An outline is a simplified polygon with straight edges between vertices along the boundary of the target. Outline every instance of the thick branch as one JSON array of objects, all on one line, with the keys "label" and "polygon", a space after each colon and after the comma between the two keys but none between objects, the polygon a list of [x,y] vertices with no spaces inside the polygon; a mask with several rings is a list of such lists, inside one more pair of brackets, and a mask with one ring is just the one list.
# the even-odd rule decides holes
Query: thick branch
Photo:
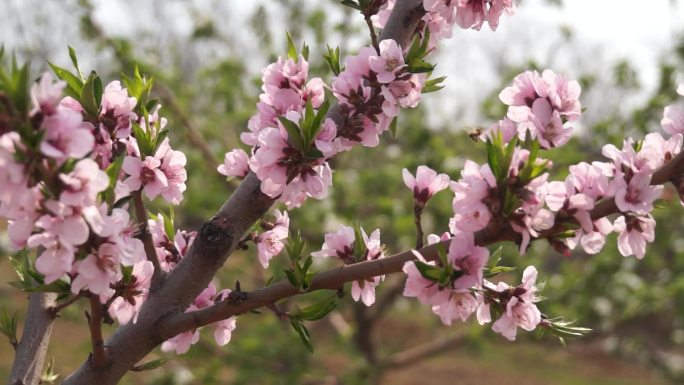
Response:
[{"label": "thick branch", "polygon": [[57,295],[54,293],[33,293],[29,295],[29,303],[22,335],[21,340],[17,346],[16,351],[15,360],[12,369],[9,384],[14,385],[37,385],[41,377],[54,321],[55,318],[51,310],[55,306]]},{"label": "thick branch", "polygon": [[95,368],[100,368],[104,366],[107,360],[102,333],[102,318],[103,320],[102,305],[97,296],[90,296],[91,315],[86,312],[91,336],[92,350],[92,363]]},{"label": "thick branch", "polygon": [[[684,150],[670,161],[664,165],[654,173],[651,179],[651,184],[654,185],[664,184],[671,180],[682,173],[684,165]],[[614,197],[600,202],[591,212],[592,219],[597,219],[618,212]]]}]

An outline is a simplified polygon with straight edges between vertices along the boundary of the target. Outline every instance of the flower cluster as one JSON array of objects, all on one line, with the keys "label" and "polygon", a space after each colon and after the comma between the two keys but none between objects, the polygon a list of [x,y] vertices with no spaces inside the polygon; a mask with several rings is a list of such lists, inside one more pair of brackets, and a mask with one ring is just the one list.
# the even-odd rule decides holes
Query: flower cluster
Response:
[{"label": "flower cluster", "polygon": [[[490,308],[494,303],[501,317],[493,324],[493,330],[511,340],[515,338],[517,327],[533,331],[542,321],[542,316],[535,304],[538,300],[534,286],[537,274],[533,266],[523,273],[523,284],[513,288],[504,283],[494,284],[482,279],[482,269],[488,252],[474,243],[476,231],[485,236],[507,229],[519,234],[520,253],[524,254],[533,238],[545,238],[558,250],[567,256],[578,244],[589,254],[598,253],[605,245],[607,234],[618,232],[618,249],[622,255],[644,258],[647,243],[654,240],[655,219],[650,214],[663,189],[663,185],[653,185],[653,174],[679,154],[682,146],[682,135],[678,130],[678,120],[671,105],[664,110],[663,129],[674,134],[667,139],[658,133],[649,133],[641,142],[626,138],[621,149],[613,145],[604,145],[603,152],[610,162],[582,162],[570,167],[570,173],[564,181],[548,181],[551,162],[539,156],[540,150],[556,147],[568,142],[570,129],[563,126],[564,122],[576,120],[582,111],[578,99],[580,89],[576,82],[547,70],[540,75],[536,72],[526,72],[514,78],[514,85],[501,91],[500,98],[508,107],[507,116],[483,134],[482,139],[487,142],[488,163],[482,165],[466,160],[460,179],[452,183],[454,216],[449,223],[450,231],[441,240],[454,236],[448,254],[433,261],[426,261],[418,254],[418,260],[407,262],[403,270],[408,276],[404,294],[430,306],[446,325],[457,319],[465,320],[477,310],[480,323],[491,321]],[[613,221],[592,211],[601,203],[613,199],[619,216]],[[430,190],[427,186],[437,179],[433,171],[423,182],[426,198]],[[407,185],[414,190],[414,198],[421,194],[414,187],[416,183],[409,174]],[[464,260],[470,270],[460,265]]]},{"label": "flower cluster", "polygon": [[[193,303],[184,311],[187,313],[202,309],[228,299],[231,292],[228,288],[217,292],[217,289],[213,282],[194,299]],[[198,342],[200,337],[199,329],[183,332],[162,343],[161,348],[162,352],[169,352],[173,351],[177,354],[183,354],[187,352],[192,345]],[[236,317],[230,317],[230,318],[214,323],[214,339],[219,346],[223,346],[229,343],[231,338],[232,334],[236,327]]]},{"label": "flower cluster", "polygon": [[262,226],[267,230],[256,236],[254,240],[257,246],[257,254],[260,262],[264,268],[268,268],[270,260],[284,249],[284,241],[288,238],[289,230],[289,216],[286,211],[282,212],[275,210],[275,221],[271,223],[262,222]]},{"label": "flower cluster", "polygon": [[165,120],[157,115],[158,107],[153,114],[139,114],[137,101],[117,80],[106,85],[99,96],[83,103],[71,97],[63,97],[66,81],[54,81],[47,72],[30,89],[31,108],[26,118],[31,126],[29,130],[21,128],[4,133],[0,138],[0,215],[8,220],[8,231],[11,245],[14,249],[33,248],[40,250],[35,262],[35,270],[43,276],[43,283],[47,285],[57,281],[65,282],[73,294],[86,292],[98,297],[112,318],[123,324],[136,319],[138,310],[146,298],[154,271],[152,264],[146,257],[138,226],[131,220],[125,198],[134,191],[141,190],[151,199],[160,194],[169,203],[180,203],[186,180],[185,155],[170,148],[166,139],[156,146],[154,155],[142,158],[134,127],[139,127],[142,132],[153,129],[151,123],[156,122],[156,130],[160,131]]},{"label": "flower cluster", "polygon": [[533,139],[537,139],[543,148],[547,149],[560,146],[567,143],[572,133],[572,128],[563,124],[567,121],[571,122],[577,120],[581,114],[581,106],[579,99],[581,90],[579,84],[573,80],[568,80],[565,76],[556,74],[552,71],[547,69],[541,75],[535,71],[527,71],[515,77],[513,85],[502,90],[499,96],[500,100],[508,106],[507,118],[511,120],[499,124],[509,129],[513,126],[509,122],[515,123],[517,133],[520,139],[524,139],[528,132]]},{"label": "flower cluster", "polygon": [[[342,260],[347,265],[370,260],[374,260],[385,257],[380,238],[380,230],[376,229],[368,236],[362,227],[357,233],[352,227],[341,225],[337,232],[325,234],[325,240],[320,251],[314,252],[311,255],[315,257],[336,257]],[[385,276],[378,276],[365,280],[357,280],[352,283],[352,297],[357,303],[360,299],[367,306],[371,306],[375,301],[375,287],[379,285]]]},{"label": "flower cluster", "polygon": [[[452,28],[454,24],[464,29],[480,30],[483,24],[487,22],[492,30],[497,30],[500,18],[504,11],[509,14],[514,13],[515,7],[513,0],[423,0],[423,6],[426,12],[422,19],[431,34],[431,47],[435,47],[438,41],[452,36]],[[395,5],[396,0],[388,0],[372,18],[374,25],[380,28],[384,28]]]},{"label": "flower cluster", "polygon": [[[464,321],[480,307],[482,297],[474,293],[481,288],[483,280],[483,270],[489,257],[489,252],[486,248],[475,245],[473,233],[462,232],[454,235],[445,259],[438,262],[427,262],[423,260],[419,264],[412,262],[407,262],[402,270],[407,274],[407,278],[404,295],[408,297],[416,297],[422,303],[431,305],[433,312],[439,316],[444,324],[451,325],[453,321],[459,319]],[[444,274],[440,274],[440,278],[437,282],[427,277],[431,276],[426,266],[431,270],[444,269]]]}]

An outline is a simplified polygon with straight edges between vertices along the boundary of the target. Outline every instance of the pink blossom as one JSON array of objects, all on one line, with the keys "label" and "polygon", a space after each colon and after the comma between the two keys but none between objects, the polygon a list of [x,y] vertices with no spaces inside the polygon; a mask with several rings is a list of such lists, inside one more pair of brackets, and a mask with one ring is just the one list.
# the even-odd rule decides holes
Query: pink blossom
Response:
[{"label": "pink blossom", "polygon": [[137,102],[136,97],[129,97],[127,89],[123,88],[119,81],[111,81],[105,88],[102,97],[100,113],[100,119],[101,127],[105,129],[115,137],[119,139],[127,138],[130,134],[131,130],[131,120],[136,120],[137,116],[133,111]]},{"label": "pink blossom", "polygon": [[[413,261],[407,261],[403,267],[403,271],[407,276],[405,285],[403,295],[407,297],[416,297],[421,303],[426,304],[440,303],[449,299],[449,290],[444,290],[441,288],[434,282],[423,277]],[[418,252],[414,250],[414,255],[417,255],[419,260],[430,265],[435,265],[435,261],[426,262]]]},{"label": "pink blossom", "polygon": [[229,343],[231,339],[232,333],[236,328],[236,317],[230,317],[230,318],[215,323],[214,339],[219,346],[224,346]]},{"label": "pink blossom", "polygon": [[500,16],[505,10],[509,15],[514,13],[514,4],[513,0],[492,0],[490,4],[487,21],[490,26],[491,30],[496,30],[498,26]]},{"label": "pink blossom", "polygon": [[281,252],[284,247],[283,240],[287,239],[289,231],[289,217],[287,211],[281,213],[279,210],[275,210],[275,221],[272,229],[264,232],[258,236],[256,240],[258,257],[260,262],[264,268],[268,268],[270,260]]},{"label": "pink blossom", "polygon": [[106,172],[102,171],[96,162],[91,159],[86,158],[79,161],[75,166],[73,171],[68,174],[60,174],[60,179],[64,185],[64,189],[60,195],[60,201],[65,204],[73,206],[87,206],[95,204],[97,196],[100,192],[106,190],[109,185],[109,178]]},{"label": "pink blossom", "polygon": [[554,110],[558,111],[560,115],[565,117],[569,121],[576,121],[581,115],[581,106],[579,99],[581,92],[581,88],[578,82],[573,80],[568,80],[563,74],[557,74],[547,69],[542,72],[542,77],[547,85],[547,92],[546,96]]},{"label": "pink blossom", "polygon": [[406,186],[413,191],[414,200],[422,205],[423,205],[436,193],[448,187],[450,182],[449,177],[445,174],[439,174],[430,168],[422,165],[418,166],[415,178],[405,167],[402,171],[403,180]]},{"label": "pink blossom", "polygon": [[129,177],[123,181],[131,191],[136,191],[142,188],[148,199],[153,199],[162,193],[169,185],[166,175],[160,168],[161,164],[160,160],[152,156],[148,156],[143,160],[137,157],[131,156],[126,156],[123,162],[122,169]]},{"label": "pink blossom", "polygon": [[[530,116],[534,116],[541,111],[533,111],[534,103],[539,99],[545,99],[553,111],[557,111],[559,115],[570,121],[578,119],[581,114],[581,105],[579,101],[579,97],[581,90],[579,84],[575,81],[569,81],[563,75],[559,75],[550,70],[544,70],[541,76],[537,71],[527,71],[514,77],[513,86],[505,88],[498,96],[503,103],[509,105],[507,116],[513,121],[519,123],[530,121]],[[524,131],[519,133],[524,139]],[[543,115],[547,115],[544,110]]]},{"label": "pink blossom", "polygon": [[168,202],[172,204],[179,204],[183,197],[183,193],[186,189],[187,172],[185,168],[187,161],[185,153],[171,149],[168,138],[165,138],[155,153],[154,158],[160,159],[161,163],[159,169],[164,175],[168,185],[161,191],[162,197]]},{"label": "pink blossom", "polygon": [[92,128],[91,123],[83,122],[81,113],[60,106],[54,114],[46,117],[41,124],[45,131],[45,135],[41,144],[41,152],[45,155],[55,159],[59,162],[62,162],[68,158],[81,158],[85,156],[93,150],[94,142],[94,138],[91,132]]},{"label": "pink blossom", "polygon": [[449,293],[448,299],[432,307],[433,312],[439,316],[443,324],[450,326],[456,320],[466,321],[468,317],[478,309],[480,303],[474,294],[466,291],[451,290]]},{"label": "pink blossom", "polygon": [[72,293],[77,294],[84,288],[95,294],[105,298],[109,298],[114,294],[114,290],[110,289],[110,285],[114,284],[122,278],[118,257],[119,250],[114,244],[108,243],[103,243],[98,249],[97,253],[90,253],[86,258],[75,263],[73,272],[77,274],[76,278],[72,281],[71,288]]},{"label": "pink blossom", "polygon": [[650,185],[651,179],[651,175],[643,173],[638,173],[633,175],[628,184],[619,172],[616,176],[616,185],[615,202],[620,211],[625,212],[633,212],[639,214],[646,214],[653,210],[653,202],[660,197],[664,187],[662,185],[654,186]]},{"label": "pink blossom", "polygon": [[[353,228],[347,226],[341,225],[339,230],[335,233],[326,233],[325,237],[325,241],[320,251],[311,253],[313,257],[329,257],[334,256],[339,258],[346,264],[352,264],[367,260],[373,260],[385,257],[380,240],[380,232],[377,228],[369,237],[361,227],[360,231],[364,245],[364,250],[362,255],[354,255],[355,250],[354,245],[357,240]],[[352,298],[356,301],[360,300],[367,306],[371,306],[375,301],[375,288],[384,278],[384,276],[363,280],[359,280],[352,282]]]},{"label": "pink blossom", "polygon": [[[55,242],[53,242],[37,257],[35,265],[37,271],[45,276],[44,282],[47,284],[54,282],[61,278],[67,273],[71,271],[75,256],[75,252],[72,246]],[[27,245],[30,247],[35,247],[36,245],[29,239]]]},{"label": "pink blossom", "polygon": [[661,125],[664,131],[672,135],[684,133],[684,109],[673,105],[664,107],[663,117],[661,121]]},{"label": "pink blossom", "polygon": [[480,287],[483,280],[483,270],[489,257],[489,250],[483,247],[476,246],[474,242],[474,234],[470,232],[462,232],[454,235],[449,248],[447,256],[455,271],[459,271],[463,274],[452,283],[454,289],[469,289],[473,287]]},{"label": "pink blossom", "polygon": [[79,246],[87,241],[89,232],[86,222],[82,216],[72,208],[56,201],[49,201],[44,204],[49,209],[50,213],[42,216],[36,221],[36,226],[45,230],[42,233],[36,234],[29,239],[30,247],[41,245],[45,247],[49,247],[55,242],[70,246]]},{"label": "pink blossom", "polygon": [[38,82],[34,83],[31,88],[30,94],[33,107],[29,114],[32,116],[40,111],[45,115],[51,115],[56,113],[56,109],[62,96],[62,92],[66,85],[66,81],[54,81],[52,76],[49,72],[45,72],[41,76]]},{"label": "pink blossom", "polygon": [[379,56],[369,56],[369,67],[375,72],[378,82],[386,84],[394,81],[399,73],[405,68],[403,53],[401,48],[395,40],[387,39],[379,42],[380,54]]},{"label": "pink blossom", "polygon": [[536,99],[533,104],[531,110],[531,114],[529,118],[531,124],[522,124],[521,128],[525,127],[530,130],[532,137],[538,139],[542,147],[547,149],[560,146],[566,143],[570,139],[572,132],[572,127],[564,128],[558,110],[552,110],[551,106],[547,100],[543,99]]},{"label": "pink blossom", "polygon": [[612,164],[601,162],[592,162],[591,164],[584,162],[569,167],[572,178],[573,185],[576,190],[597,201],[605,197],[614,196],[614,186],[611,182],[614,172],[614,168]]},{"label": "pink blossom", "polygon": [[466,29],[471,28],[479,31],[486,18],[487,14],[487,0],[457,0],[457,4],[456,23],[462,28]]},{"label": "pink blossom", "polygon": [[111,317],[123,325],[132,320],[135,324],[140,309],[148,295],[152,277],[154,272],[154,267],[150,261],[144,260],[136,263],[133,267],[130,281],[125,283],[125,288],[123,293],[117,293],[118,296],[113,300],[109,307],[108,311]]},{"label": "pink blossom", "polygon": [[[523,277],[522,284],[516,287],[513,295],[506,303],[505,310],[500,319],[493,324],[492,329],[496,332],[501,334],[510,341],[514,341],[517,333],[517,328],[520,327],[528,331],[534,330],[541,321],[541,314],[534,302],[540,301],[536,295],[537,290],[535,286],[537,275],[537,270],[532,266],[528,266],[523,273]],[[503,293],[509,287],[504,283],[500,283],[495,290]]]},{"label": "pink blossom", "polygon": [[[354,300],[358,302],[360,300],[367,306],[371,306],[375,301],[375,287],[384,279],[384,275],[364,280],[357,280],[352,283],[352,288],[351,293]],[[362,228],[361,231],[362,236],[365,246],[365,251],[363,256],[361,256],[361,260],[373,260],[385,257],[380,240],[380,230],[378,229],[374,230],[369,237]]]},{"label": "pink blossom", "polygon": [[648,142],[644,140],[644,144],[638,154],[634,148],[634,141],[630,138],[626,138],[623,142],[623,146],[622,150],[611,144],[603,145],[602,152],[604,156],[612,160],[617,171],[625,172],[629,170],[634,173],[645,173],[649,174],[654,172],[663,162],[663,157],[664,153],[663,148],[655,144],[657,137],[650,134],[646,137],[651,139]]},{"label": "pink blossom", "polygon": [[378,28],[384,28],[394,7],[396,0],[387,0],[380,8],[377,14],[370,16],[374,26]]},{"label": "pink blossom", "polygon": [[195,330],[183,332],[163,342],[160,349],[164,352],[170,352],[172,351],[179,355],[185,353],[189,350],[190,346],[198,342],[200,337],[199,332]]},{"label": "pink blossom", "polygon": [[484,141],[488,140],[493,141],[496,136],[501,135],[503,143],[508,143],[516,136],[518,136],[518,128],[516,124],[507,117],[503,117],[505,118],[501,120],[489,127],[479,138]]},{"label": "pink blossom", "polygon": [[218,166],[217,171],[221,174],[227,176],[245,177],[249,171],[248,161],[249,157],[245,151],[241,149],[236,149],[226,153],[224,157],[224,163]]},{"label": "pink blossom", "polygon": [[335,256],[341,259],[347,263],[353,263],[353,245],[355,241],[355,235],[353,227],[341,225],[338,231],[333,233],[325,233],[325,240],[320,251],[311,253],[312,256],[319,257],[333,257]]},{"label": "pink blossom", "polygon": [[450,187],[454,191],[455,195],[452,205],[455,214],[453,223],[455,228],[465,231],[473,232],[478,231],[486,227],[491,218],[491,212],[484,202],[493,192],[496,186],[496,180],[490,169],[488,164],[481,166],[467,159],[461,174],[463,177],[456,182],[451,182]]},{"label": "pink blossom", "polygon": [[[371,88],[362,80],[364,75],[354,72],[352,68],[347,68],[342,72],[338,76],[334,78],[332,86],[333,95],[337,98],[340,103],[348,107],[353,114],[361,107],[369,102],[372,92]],[[355,65],[356,71],[369,71],[362,65]]]},{"label": "pink blossom", "polygon": [[521,206],[515,209],[511,217],[511,228],[522,235],[522,241],[520,245],[520,253],[523,254],[527,249],[532,237],[539,237],[539,232],[553,228],[555,217],[553,213],[543,207],[546,196],[546,180],[549,174],[545,173],[530,181],[524,189]]},{"label": "pink blossom", "polygon": [[397,116],[399,112],[399,108],[413,108],[417,106],[421,99],[422,95],[421,91],[425,80],[425,76],[421,74],[415,74],[406,80],[395,80],[385,86],[381,86],[381,92],[384,99],[382,107],[383,112],[389,117],[393,117]]},{"label": "pink blossom", "polygon": [[617,217],[613,225],[615,231],[619,233],[618,240],[618,249],[623,256],[635,255],[638,259],[642,259],[645,255],[646,245],[647,242],[653,242],[655,238],[655,228],[656,222],[650,214],[639,216],[628,214],[629,215]]},{"label": "pink blossom", "polygon": [[607,235],[613,232],[613,226],[607,218],[600,218],[592,221],[588,212],[582,212],[581,215],[576,215],[580,220],[581,228],[576,231],[575,237],[565,239],[567,246],[574,250],[579,241],[584,251],[589,254],[596,254],[601,251],[601,250],[605,244]]}]

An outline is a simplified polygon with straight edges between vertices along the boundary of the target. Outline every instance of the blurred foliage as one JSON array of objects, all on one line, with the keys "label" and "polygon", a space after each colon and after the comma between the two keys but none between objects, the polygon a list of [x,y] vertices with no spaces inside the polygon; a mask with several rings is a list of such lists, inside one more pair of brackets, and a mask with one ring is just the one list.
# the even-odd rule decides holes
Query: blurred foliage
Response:
[{"label": "blurred foliage", "polygon": [[[314,2],[283,0],[254,6],[241,31],[230,27],[230,7],[213,0],[204,9],[189,2],[168,2],[190,14],[191,33],[183,35],[162,23],[169,8],[164,1],[142,2],[138,17],[154,15],[161,25],[132,32],[136,39],[108,35],[95,17],[97,6],[86,0],[70,0],[66,6],[71,11],[67,25],[79,19],[81,47],[90,47],[91,52],[78,51],[80,56],[95,55],[98,72],[113,80],[120,72],[131,74],[135,65],[157,78],[156,95],[160,98],[171,129],[171,140],[188,155],[188,190],[176,218],[182,228],[195,228],[218,208],[236,185],[214,171],[224,152],[241,145],[238,138],[254,111],[260,85],[260,68],[285,52],[285,28],[299,45],[305,39],[311,48],[311,76],[330,77],[322,57],[326,45],[340,46],[343,57],[367,42],[362,22],[334,1]],[[389,305],[378,311],[352,303],[348,295],[327,319],[308,323],[317,353],[310,355],[288,323],[267,311],[240,316],[232,341],[226,348],[215,347],[209,329],[202,334],[202,341],[182,357],[173,357],[160,369],[128,375],[123,384],[220,384],[230,378],[232,384],[368,384],[392,377],[382,364],[396,353],[452,332],[423,306],[400,298],[402,278],[391,277],[377,290],[380,303],[386,297]],[[535,244],[530,255],[520,258],[514,245],[505,245],[503,263],[523,267],[536,263],[547,282],[542,310],[591,327],[597,332],[579,342],[598,345],[631,360],[639,360],[675,378],[683,378],[684,366],[674,358],[684,356],[684,236],[684,211],[669,190],[664,207],[654,212],[658,221],[657,238],[643,261],[620,257],[612,235],[601,255],[587,256],[578,251],[570,258],[561,257],[545,244]],[[310,252],[319,249],[325,231],[336,229],[337,224],[358,222],[367,229],[380,228],[389,254],[412,247],[414,238],[412,197],[401,180],[401,169],[425,164],[457,179],[465,158],[484,163],[484,145],[469,139],[466,125],[459,116],[431,126],[425,109],[421,108],[400,115],[396,138],[386,134],[376,149],[357,148],[334,159],[334,187],[328,200],[312,201],[291,213],[292,227],[300,230]],[[568,164],[601,159],[600,147],[607,142],[619,144],[625,135],[639,136],[658,129],[663,107],[677,98],[675,76],[684,73],[684,34],[679,44],[663,57],[656,89],[645,95],[637,70],[626,59],[604,65],[612,67],[612,78],[578,68],[584,103],[589,113],[569,145],[548,154],[554,163],[554,180],[566,177]],[[459,347],[458,357],[472,357],[516,367],[519,353],[514,346],[500,351],[491,345],[502,340],[488,329],[470,322],[450,328],[469,336]],[[217,278],[221,287],[233,287],[237,279],[247,291],[263,285],[270,276],[257,264],[254,249],[234,254]],[[68,310],[60,321],[80,342],[68,356],[60,355],[61,346],[52,347],[55,371],[63,374],[87,356],[88,344],[78,308]],[[506,110],[498,100],[498,91],[523,69],[543,68],[548,64],[531,61],[523,64],[502,62],[499,83],[480,104],[480,120],[484,126],[501,118]],[[445,231],[451,213],[451,195],[444,191],[431,200],[422,218],[426,233]],[[284,309],[315,302],[316,294],[278,304]],[[28,47],[17,52],[41,64],[47,51],[33,50]],[[282,280],[287,262],[285,257],[273,261],[270,272]],[[2,287],[0,305],[7,306],[9,298],[24,299]],[[573,45],[573,31],[563,25],[560,32],[569,45]],[[562,383],[605,384],[609,381],[582,379]],[[121,5],[125,12],[136,13],[136,5]],[[313,264],[320,271],[333,265],[327,262]],[[0,376],[8,371],[6,358],[0,366]],[[146,361],[167,355],[156,352]],[[539,352],[536,363],[549,358]],[[41,2],[27,2],[26,9]],[[198,143],[192,132],[204,139]],[[541,369],[530,369],[536,377]],[[549,1],[562,7],[561,0]],[[614,383],[633,383],[628,379]]]}]

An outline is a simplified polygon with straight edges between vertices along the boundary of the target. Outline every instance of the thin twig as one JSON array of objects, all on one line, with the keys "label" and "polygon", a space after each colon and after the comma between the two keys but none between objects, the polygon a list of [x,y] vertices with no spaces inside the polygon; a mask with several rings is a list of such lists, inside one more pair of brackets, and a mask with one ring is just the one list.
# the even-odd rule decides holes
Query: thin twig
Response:
[{"label": "thin twig", "polygon": [[90,331],[93,351],[92,358],[93,366],[97,368],[103,367],[106,363],[107,359],[102,334],[102,305],[100,302],[98,297],[92,295],[90,296],[91,314],[86,311],[86,318],[87,316]]},{"label": "thin twig", "polygon": [[289,319],[289,314],[281,309],[274,303],[267,305],[266,307],[273,312],[276,316],[277,317],[282,320],[286,320]]},{"label": "thin twig", "polygon": [[414,205],[414,222],[416,229],[416,243],[415,250],[421,249],[424,245],[424,234],[421,219],[423,210],[423,206],[417,202]]},{"label": "thin twig", "polygon": [[58,304],[57,304],[49,309],[53,317],[56,317],[60,311],[72,304],[74,303],[84,296],[84,292],[79,292],[79,293]]},{"label": "thin twig", "polygon": [[372,44],[376,51],[379,56],[380,54],[380,50],[377,35],[374,27],[371,20],[371,15],[367,14],[364,14],[364,18],[368,27],[370,34]]},{"label": "thin twig", "polygon": [[406,350],[402,352],[396,353],[380,364],[385,369],[402,367],[420,362],[420,361],[435,355],[454,348],[457,342],[463,341],[464,337],[462,334],[455,334],[453,335],[439,338],[429,342]]},{"label": "thin twig", "polygon": [[155,281],[160,278],[162,272],[153,239],[148,226],[147,215],[142,198],[142,190],[137,190],[133,195],[136,217],[138,223],[140,235],[139,236],[143,243],[145,252],[148,260],[151,261],[155,269],[153,277]]},{"label": "thin twig", "polygon": [[[301,294],[299,290],[291,285],[286,279],[271,285],[250,292],[250,297],[241,303],[224,306],[213,305],[192,313],[192,317],[185,314],[179,314],[169,318],[163,323],[161,332],[164,337],[169,338],[174,336],[181,332],[210,324],[258,308],[285,298]],[[309,291],[313,291],[325,289],[334,290],[345,283],[357,280],[367,279],[401,271],[404,264],[415,259],[414,250],[408,250],[386,258],[367,261],[319,273],[314,276]],[[513,230],[510,226],[504,225],[495,230],[485,229],[475,234],[475,243],[480,246],[484,246],[503,241],[521,242],[521,235]],[[663,184],[684,172],[684,152],[682,152],[655,172],[651,181],[652,184]],[[599,203],[590,213],[593,219],[610,215],[618,212],[614,198],[610,198]],[[438,260],[438,247],[447,247],[452,240],[446,240],[441,242],[424,247],[419,251],[426,260]],[[541,234],[540,238],[534,240],[552,238],[558,234]]]}]

